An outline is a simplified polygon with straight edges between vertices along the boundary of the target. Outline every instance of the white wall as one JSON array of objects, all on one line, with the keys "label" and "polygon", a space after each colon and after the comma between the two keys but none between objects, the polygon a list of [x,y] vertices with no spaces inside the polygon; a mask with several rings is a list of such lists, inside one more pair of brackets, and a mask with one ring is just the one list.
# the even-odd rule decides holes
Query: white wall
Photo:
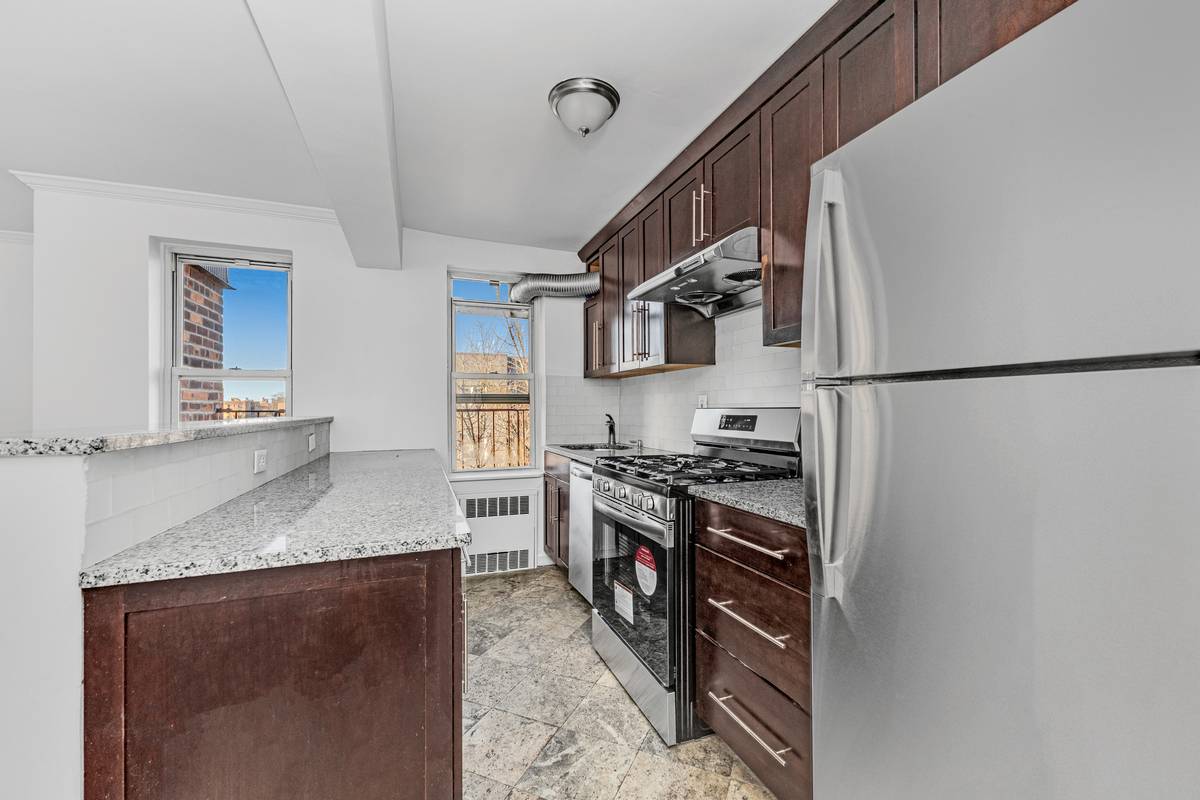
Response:
[{"label": "white wall", "polygon": [[764,347],[761,343],[761,310],[760,306],[716,319],[716,365],[712,366],[621,380],[619,434],[622,439],[643,439],[647,446],[686,452],[691,452],[690,426],[698,395],[706,393],[709,406],[798,406],[800,389],[800,352],[794,348]]},{"label": "white wall", "polygon": [[77,581],[84,541],[85,491],[83,457],[0,457],[0,546],[4,554],[4,574],[0,584],[0,759],[0,772],[4,777],[4,798],[80,798],[82,782],[82,622],[82,600]]},{"label": "white wall", "polygon": [[[293,412],[302,415],[333,415],[332,450],[432,448],[445,455],[447,444],[447,268],[480,272],[575,272],[581,267],[573,253],[459,238],[408,230],[404,231],[405,268],[397,272],[356,268],[339,226],[322,221],[41,188],[35,192],[33,391],[35,428],[141,428],[157,420],[159,388],[164,372],[160,333],[163,328],[163,265],[152,263],[158,239],[289,251],[293,259]],[[581,343],[551,335],[544,342],[546,364],[578,361]],[[564,301],[545,316],[577,320],[565,326],[582,332],[580,301]]]},{"label": "white wall", "polygon": [[31,388],[33,313],[33,237],[29,234],[0,231],[0,432],[20,433],[28,430],[32,424],[32,393]]}]

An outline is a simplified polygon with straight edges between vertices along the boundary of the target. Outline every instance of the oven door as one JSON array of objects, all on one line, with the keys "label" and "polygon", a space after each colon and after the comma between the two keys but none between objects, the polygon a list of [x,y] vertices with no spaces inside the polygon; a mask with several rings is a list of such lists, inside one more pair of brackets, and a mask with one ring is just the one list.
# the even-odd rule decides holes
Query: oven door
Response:
[{"label": "oven door", "polygon": [[671,625],[676,618],[674,526],[634,510],[616,506],[600,495],[593,495],[593,606],[603,620],[666,689],[673,686],[677,675],[677,636]]}]

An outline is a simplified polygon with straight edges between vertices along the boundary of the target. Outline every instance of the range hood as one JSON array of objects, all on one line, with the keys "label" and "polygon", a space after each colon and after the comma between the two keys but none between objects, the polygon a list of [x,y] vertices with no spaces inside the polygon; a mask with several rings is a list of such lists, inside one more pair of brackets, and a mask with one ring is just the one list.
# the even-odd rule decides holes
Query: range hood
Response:
[{"label": "range hood", "polygon": [[746,227],[732,234],[637,286],[628,295],[629,300],[683,304],[693,308],[708,319],[760,304],[762,300],[761,279],[761,266],[758,260],[758,227]]}]

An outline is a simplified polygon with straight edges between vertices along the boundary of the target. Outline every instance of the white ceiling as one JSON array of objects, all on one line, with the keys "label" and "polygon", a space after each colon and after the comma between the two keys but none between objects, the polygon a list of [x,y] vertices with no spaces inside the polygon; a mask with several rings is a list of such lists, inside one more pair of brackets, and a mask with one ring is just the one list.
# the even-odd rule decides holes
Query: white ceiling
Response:
[{"label": "white ceiling", "polygon": [[[396,141],[395,168],[407,227],[490,240],[573,250],[594,233],[832,4],[833,0],[592,0],[430,0],[374,0],[385,4]],[[339,184],[339,176],[318,173],[244,0],[123,0],[43,0],[8,5],[0,41],[0,229],[32,230],[29,191],[6,173],[10,168],[322,206],[349,213],[324,187]],[[588,74],[613,82],[622,96],[621,108],[606,127],[583,141],[566,131],[547,109],[546,94],[555,81]],[[393,168],[372,149],[354,171]],[[298,14],[296,24],[316,24]]]},{"label": "white ceiling", "polygon": [[200,191],[328,207],[327,197],[243,0],[32,0],[5,3],[0,28],[0,229],[32,230],[31,191],[7,173],[12,169]]},{"label": "white ceiling", "polygon": [[[529,0],[413,3],[389,0],[388,15],[405,224],[410,227],[463,236],[573,250],[581,246],[834,3],[830,0],[589,0]],[[599,77],[613,84],[622,96],[619,111],[603,129],[583,140],[569,133],[549,111],[545,95],[558,80],[581,75]]]}]

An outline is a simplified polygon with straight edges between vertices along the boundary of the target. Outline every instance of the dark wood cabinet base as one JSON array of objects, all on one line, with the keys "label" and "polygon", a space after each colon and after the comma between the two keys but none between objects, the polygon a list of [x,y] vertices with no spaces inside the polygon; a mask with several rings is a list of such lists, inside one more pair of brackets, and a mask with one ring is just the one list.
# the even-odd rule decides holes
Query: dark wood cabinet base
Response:
[{"label": "dark wood cabinet base", "polygon": [[368,800],[390,798],[456,798],[461,796],[461,694],[463,641],[459,551],[443,551],[282,568],[87,590],[84,594],[85,632],[85,799],[220,798],[224,800]]}]

